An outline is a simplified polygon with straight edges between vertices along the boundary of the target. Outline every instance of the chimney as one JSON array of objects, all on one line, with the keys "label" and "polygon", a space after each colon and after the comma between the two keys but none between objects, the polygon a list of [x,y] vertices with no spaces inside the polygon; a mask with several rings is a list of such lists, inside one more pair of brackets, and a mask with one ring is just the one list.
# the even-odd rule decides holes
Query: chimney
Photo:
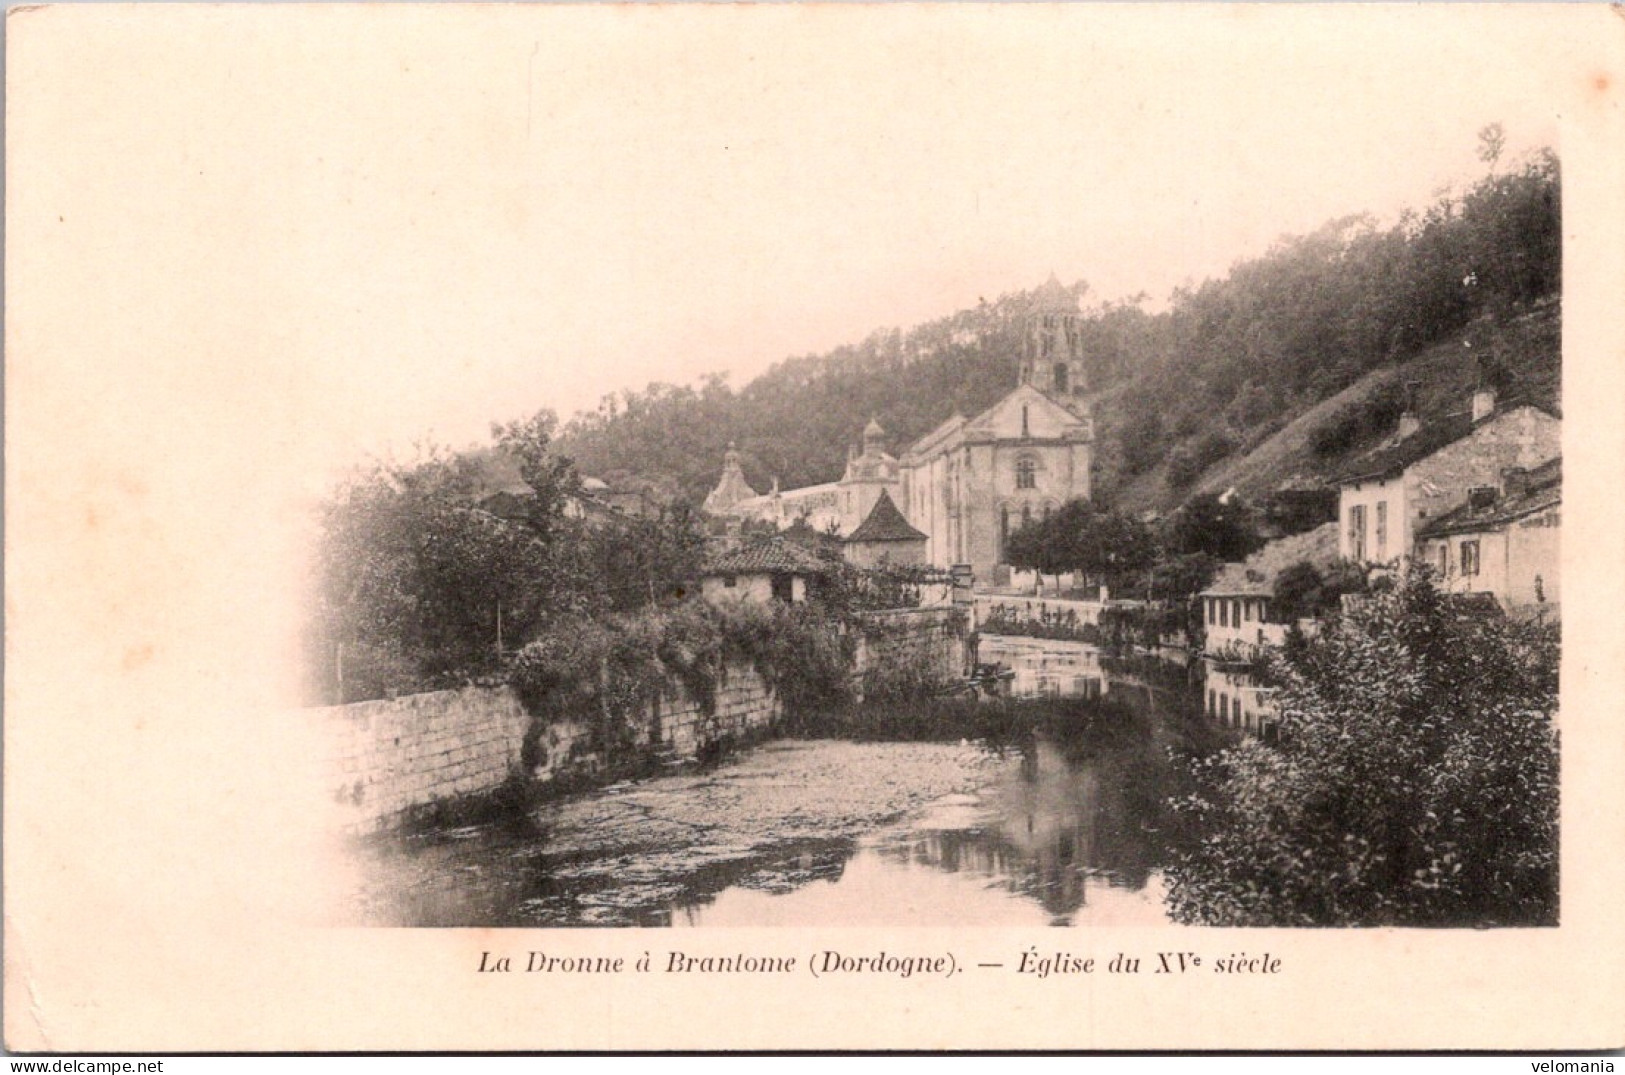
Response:
[{"label": "chimney", "polygon": [[1492,486],[1478,486],[1470,489],[1468,499],[1470,512],[1476,513],[1490,509],[1496,503],[1498,490]]},{"label": "chimney", "polygon": [[1472,400],[1472,420],[1474,424],[1480,423],[1491,416],[1495,412],[1496,392],[1490,388],[1480,388],[1473,393]]},{"label": "chimney", "polygon": [[1510,467],[1502,470],[1502,488],[1504,495],[1510,498],[1522,496],[1528,492],[1530,480],[1528,469],[1521,467]]}]

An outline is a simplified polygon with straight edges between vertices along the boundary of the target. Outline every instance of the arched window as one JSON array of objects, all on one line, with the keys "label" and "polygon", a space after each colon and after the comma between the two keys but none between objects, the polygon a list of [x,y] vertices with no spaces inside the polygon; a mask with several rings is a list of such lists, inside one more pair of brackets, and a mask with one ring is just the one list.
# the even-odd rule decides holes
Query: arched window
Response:
[{"label": "arched window", "polygon": [[1031,457],[1019,459],[1016,465],[1016,485],[1018,489],[1031,489],[1036,487],[1036,463]]},{"label": "arched window", "polygon": [[1026,527],[1030,525],[1032,520],[1032,511],[1030,505],[1023,505],[1022,510],[1022,526]]},{"label": "arched window", "polygon": [[1069,369],[1065,363],[1057,363],[1054,367],[1054,376],[1053,380],[1055,391],[1059,393],[1065,393],[1069,391]]}]

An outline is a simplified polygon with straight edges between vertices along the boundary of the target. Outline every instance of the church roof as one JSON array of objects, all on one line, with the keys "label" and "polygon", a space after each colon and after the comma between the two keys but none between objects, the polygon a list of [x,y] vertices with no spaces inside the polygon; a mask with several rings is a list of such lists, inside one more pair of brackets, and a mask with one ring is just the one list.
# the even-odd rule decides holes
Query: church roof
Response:
[{"label": "church roof", "polygon": [[878,437],[884,436],[885,431],[876,418],[872,417],[864,430],[863,434],[865,438]]},{"label": "church roof", "polygon": [[1087,429],[1087,422],[1032,385],[1023,383],[998,402],[965,424],[963,431],[965,436],[990,435],[1002,439],[1022,438],[1021,408],[1025,405],[1028,410],[1026,436],[1043,439],[1061,437]]},{"label": "church roof", "polygon": [[849,543],[911,541],[927,541],[927,535],[911,526],[898,509],[887,491],[882,490],[881,495],[865,519],[845,541]]}]

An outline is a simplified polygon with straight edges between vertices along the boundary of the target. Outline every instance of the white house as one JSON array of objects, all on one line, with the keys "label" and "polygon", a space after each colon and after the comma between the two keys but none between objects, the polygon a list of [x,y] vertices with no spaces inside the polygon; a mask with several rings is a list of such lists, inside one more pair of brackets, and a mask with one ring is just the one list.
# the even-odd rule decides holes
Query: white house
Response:
[{"label": "white house", "polygon": [[1498,485],[1473,489],[1461,505],[1429,521],[1418,531],[1417,556],[1437,570],[1447,591],[1454,593],[1487,593],[1493,595],[1506,612],[1545,610],[1555,614],[1560,599],[1561,459],[1554,459],[1531,470],[1513,469],[1506,471]]},{"label": "white house", "polygon": [[1418,529],[1464,501],[1475,487],[1494,486],[1507,468],[1532,468],[1557,457],[1561,450],[1561,420],[1545,409],[1525,402],[1498,410],[1493,391],[1481,390],[1474,394],[1470,411],[1423,425],[1411,412],[1402,417],[1394,437],[1351,462],[1332,482],[1339,488],[1340,556],[1359,563],[1388,564],[1412,554]]}]

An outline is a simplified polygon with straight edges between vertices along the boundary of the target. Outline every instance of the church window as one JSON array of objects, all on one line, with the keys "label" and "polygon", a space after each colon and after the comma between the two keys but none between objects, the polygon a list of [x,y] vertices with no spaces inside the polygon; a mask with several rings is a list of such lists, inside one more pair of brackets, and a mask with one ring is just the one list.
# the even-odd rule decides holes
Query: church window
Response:
[{"label": "church window", "polygon": [[1030,505],[1024,505],[1022,509],[1022,524],[1024,528],[1030,525],[1032,520],[1032,513]]},{"label": "church window", "polygon": [[1069,371],[1066,363],[1057,363],[1054,368],[1054,388],[1059,393],[1065,393],[1069,391]]},{"label": "church window", "polygon": [[1030,436],[1029,423],[1029,408],[1025,403],[1022,407],[1021,436],[1024,438]]},{"label": "church window", "polygon": [[1030,458],[1023,458],[1016,463],[1016,485],[1018,489],[1031,489],[1036,487],[1036,463]]}]

